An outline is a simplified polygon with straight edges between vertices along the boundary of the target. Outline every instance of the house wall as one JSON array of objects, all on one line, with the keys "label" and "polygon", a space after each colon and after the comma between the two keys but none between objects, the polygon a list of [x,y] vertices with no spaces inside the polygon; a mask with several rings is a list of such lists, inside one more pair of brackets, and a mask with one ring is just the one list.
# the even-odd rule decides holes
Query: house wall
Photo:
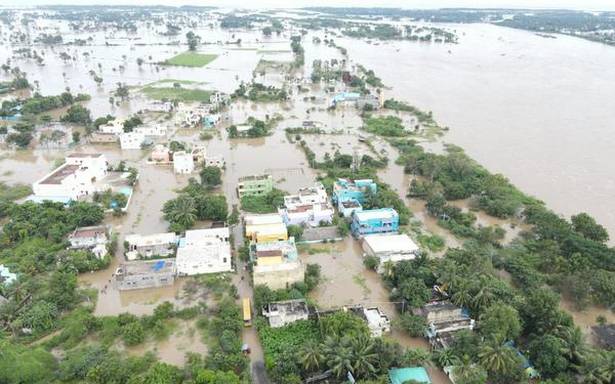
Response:
[{"label": "house wall", "polygon": [[[269,266],[263,268],[255,267],[253,273],[253,279],[254,285],[262,284],[267,286],[272,289],[282,289],[295,283],[304,281],[304,268],[302,264],[298,263],[294,263],[297,267],[290,269],[287,268],[283,269],[272,269],[275,267]],[[290,263],[283,263],[281,268]]]},{"label": "house wall", "polygon": [[174,283],[175,275],[172,270],[168,272],[163,272],[139,275],[133,275],[118,277],[115,280],[115,285],[118,290],[127,290],[142,289],[160,287],[171,285]]},{"label": "house wall", "polygon": [[240,198],[246,196],[257,196],[267,194],[273,190],[273,181],[272,177],[267,177],[269,178],[265,178],[254,180],[250,180],[240,181],[237,188],[238,194]]}]

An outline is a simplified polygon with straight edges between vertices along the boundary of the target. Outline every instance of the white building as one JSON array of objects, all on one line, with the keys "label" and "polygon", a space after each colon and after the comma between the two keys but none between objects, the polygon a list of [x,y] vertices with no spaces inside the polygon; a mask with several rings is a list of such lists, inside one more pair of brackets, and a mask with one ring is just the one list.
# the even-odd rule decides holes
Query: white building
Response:
[{"label": "white building", "polygon": [[228,101],[230,100],[230,96],[227,94],[221,92],[215,91],[217,92],[212,93],[210,97],[210,104],[211,104],[215,106],[219,106],[220,104],[224,104]]},{"label": "white building", "polygon": [[364,236],[362,240],[362,246],[366,256],[371,256],[379,259],[378,271],[382,273],[384,264],[388,262],[395,263],[404,260],[412,260],[420,253],[420,249],[408,235],[404,234],[374,234]]},{"label": "white building", "polygon": [[145,142],[145,134],[138,132],[135,131],[123,133],[119,135],[121,149],[125,149],[129,150],[134,149],[141,149],[142,144]]},{"label": "white building", "polygon": [[52,200],[56,201],[65,200],[76,200],[80,198],[91,194],[95,192],[95,183],[106,176],[108,164],[106,158],[103,154],[96,154],[77,153],[68,155],[65,159],[65,163],[33,184],[32,188],[34,196],[39,200]]},{"label": "white building", "polygon": [[117,119],[111,121],[104,125],[99,126],[98,131],[102,133],[118,135],[124,133],[123,125],[123,121],[121,121]]},{"label": "white building", "polygon": [[228,226],[223,228],[217,228],[193,230],[186,231],[184,238],[180,239],[176,255],[177,275],[193,275],[210,273],[227,272],[232,271],[231,260],[230,233]]},{"label": "white building", "polygon": [[161,257],[167,257],[173,255],[177,246],[178,240],[176,234],[172,232],[160,233],[148,235],[142,235],[136,234],[125,236],[126,250],[126,255],[127,260],[143,259]]},{"label": "white building", "polygon": [[284,206],[289,209],[291,209],[309,204],[324,203],[328,202],[328,198],[327,193],[322,183],[316,183],[313,187],[309,187],[300,189],[296,195],[289,195],[284,197]]},{"label": "white building", "polygon": [[106,246],[108,241],[107,230],[106,226],[92,226],[88,227],[81,227],[74,230],[68,237],[72,249],[88,249],[99,258],[105,257],[107,253],[107,248]]},{"label": "white building", "polygon": [[156,101],[149,104],[146,109],[149,111],[154,112],[171,112],[173,109],[173,104],[170,102],[164,102]]},{"label": "white building", "polygon": [[381,337],[385,333],[390,333],[390,319],[382,312],[376,307],[370,308],[363,308],[363,315],[365,318],[372,337]]},{"label": "white building", "polygon": [[163,125],[159,124],[149,124],[133,128],[133,132],[144,135],[144,136],[157,137],[165,136],[167,129]]},{"label": "white building", "polygon": [[195,168],[194,159],[193,155],[184,151],[180,151],[173,154],[173,162],[174,172],[180,174],[188,174],[193,173]]},{"label": "white building", "polygon": [[286,225],[314,226],[318,226],[322,223],[332,223],[335,212],[329,201],[325,188],[321,183],[316,183],[313,187],[303,188],[295,195],[289,195],[284,197],[284,207],[279,209],[278,212],[283,218]]},{"label": "white building", "polygon": [[263,310],[263,316],[267,318],[271,328],[275,328],[284,326],[300,320],[307,320],[309,316],[309,312],[307,302],[302,299],[295,299],[297,300],[292,300],[273,302],[267,305]]}]

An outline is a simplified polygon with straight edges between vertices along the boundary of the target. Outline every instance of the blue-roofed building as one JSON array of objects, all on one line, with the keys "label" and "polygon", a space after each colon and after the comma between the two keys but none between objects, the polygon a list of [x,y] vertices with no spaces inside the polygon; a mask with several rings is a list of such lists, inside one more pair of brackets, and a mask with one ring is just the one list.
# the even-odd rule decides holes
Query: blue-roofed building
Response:
[{"label": "blue-roofed building", "polygon": [[371,179],[352,180],[339,178],[335,183],[334,182],[332,199],[334,204],[337,205],[341,202],[353,200],[357,201],[359,204],[363,204],[365,199],[365,193],[369,190],[373,193],[377,193],[377,184]]},{"label": "blue-roofed building", "polygon": [[385,233],[396,233],[399,228],[399,215],[394,209],[390,208],[380,208],[382,209],[364,210],[359,212],[355,211],[352,215],[351,227],[351,231],[354,236],[358,238],[368,234]]},{"label": "blue-roofed building", "polygon": [[343,92],[336,94],[332,99],[330,104],[334,106],[343,103],[355,103],[360,99],[361,95],[360,93],[352,92]]},{"label": "blue-roofed building", "polygon": [[404,368],[393,368],[389,370],[389,382],[392,384],[402,384],[411,381],[411,380],[415,382],[431,384],[431,380],[428,373],[425,368],[421,367],[408,367]]}]

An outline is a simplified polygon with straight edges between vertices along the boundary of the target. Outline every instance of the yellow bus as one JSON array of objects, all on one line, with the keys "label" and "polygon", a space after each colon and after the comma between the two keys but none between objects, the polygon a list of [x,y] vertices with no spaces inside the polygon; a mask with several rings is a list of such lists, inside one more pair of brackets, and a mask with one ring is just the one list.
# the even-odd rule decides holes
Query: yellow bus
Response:
[{"label": "yellow bus", "polygon": [[251,314],[251,308],[250,299],[248,298],[244,298],[243,301],[243,313],[244,327],[248,327],[252,325]]}]

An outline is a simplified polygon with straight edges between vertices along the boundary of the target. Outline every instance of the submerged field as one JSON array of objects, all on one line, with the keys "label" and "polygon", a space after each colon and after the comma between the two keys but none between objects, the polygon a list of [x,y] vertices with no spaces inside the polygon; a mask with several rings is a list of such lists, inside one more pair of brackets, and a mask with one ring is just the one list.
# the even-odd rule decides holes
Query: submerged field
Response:
[{"label": "submerged field", "polygon": [[219,55],[211,54],[203,54],[192,52],[184,52],[164,61],[164,64],[169,65],[177,66],[194,67],[203,67],[207,65],[216,59]]},{"label": "submerged field", "polygon": [[189,89],[178,87],[160,87],[146,86],[141,89],[141,92],[151,99],[162,100],[175,100],[187,102],[203,102],[208,101],[212,93],[211,91],[198,89]]}]

